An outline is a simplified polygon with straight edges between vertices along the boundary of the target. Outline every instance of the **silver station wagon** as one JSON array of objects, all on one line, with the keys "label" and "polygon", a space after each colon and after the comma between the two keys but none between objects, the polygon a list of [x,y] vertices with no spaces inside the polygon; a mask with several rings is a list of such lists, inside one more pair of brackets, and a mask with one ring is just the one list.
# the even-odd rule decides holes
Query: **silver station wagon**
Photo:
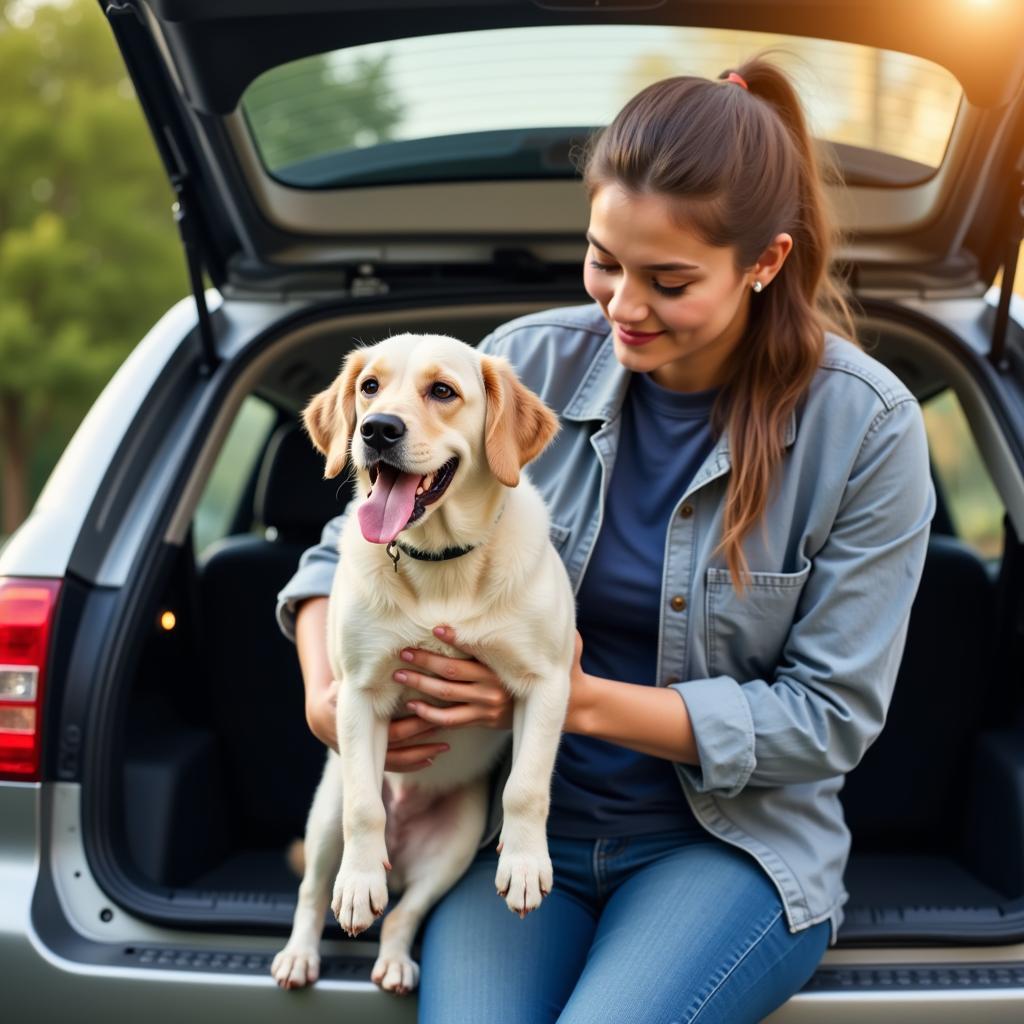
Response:
[{"label": "silver station wagon", "polygon": [[177,197],[176,214],[194,289],[143,337],[82,422],[29,517],[0,552],[0,1004],[6,1021],[414,1021],[417,1002],[382,993],[370,982],[377,928],[351,941],[329,921],[322,978],[310,991],[279,991],[268,966],[288,934],[298,884],[284,853],[302,830],[323,754],[307,727],[297,653],[274,623],[275,595],[346,499],[299,428],[299,409],[332,378],[349,346],[402,331],[445,332],[473,342],[517,314],[586,301],[580,276],[588,209],[572,156],[643,85],[675,73],[714,75],[769,46],[797,80],[817,136],[842,173],[828,188],[846,235],[837,266],[857,304],[860,338],[921,400],[939,504],[888,726],[842,791],[852,842],[845,926],[813,978],[771,1021],[1024,1021],[1024,316],[1011,293],[1024,216],[1024,6],[1016,0],[225,0],[107,0],[95,13],[110,22]]}]

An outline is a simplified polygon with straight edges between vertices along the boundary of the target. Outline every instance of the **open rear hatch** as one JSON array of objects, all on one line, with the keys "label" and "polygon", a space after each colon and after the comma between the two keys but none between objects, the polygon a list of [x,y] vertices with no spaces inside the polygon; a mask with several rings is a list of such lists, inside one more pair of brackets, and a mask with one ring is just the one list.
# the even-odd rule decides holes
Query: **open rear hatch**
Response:
[{"label": "open rear hatch", "polygon": [[[432,284],[454,274],[500,285],[513,272],[538,280],[577,265],[586,209],[575,176],[570,150],[646,80],[688,70],[710,73],[769,43],[790,44],[801,37],[854,45],[816,55],[816,92],[852,90],[852,64],[876,62],[876,75],[922,75],[925,60],[947,69],[963,88],[963,101],[938,160],[923,163],[886,153],[869,138],[835,147],[847,187],[835,196],[850,240],[841,255],[858,288],[968,291],[988,284],[1007,253],[1006,233],[1020,196],[1021,84],[1024,77],[1024,4],[946,0],[692,0],[686,4],[633,0],[596,5],[587,0],[241,0],[123,0],[104,5],[180,201],[183,232],[196,260],[219,288],[269,291],[322,290],[351,295],[421,290],[429,263]],[[459,94],[474,92],[491,38],[515,32],[522,49],[538,54],[537,82],[507,83],[525,95],[537,88],[555,112],[541,124],[504,120],[498,99],[468,120],[452,105],[431,124],[409,124],[417,82],[398,83],[388,67],[438,68],[460,79]],[[284,77],[309,71],[314,55],[325,55],[317,77],[303,80],[325,138],[357,106],[366,118],[343,155],[329,150],[302,162],[271,151],[289,111]],[[571,75],[543,80],[542,68],[584,67],[589,49],[596,69],[635,48],[634,88],[609,99],[591,124],[569,110],[559,124],[558,89],[569,91]],[[668,66],[657,36],[681,25],[703,35],[672,38],[685,50]],[[867,121],[889,103],[876,89],[874,109],[852,106],[831,117]],[[346,53],[370,54],[345,82],[333,77]],[[902,124],[902,133],[927,132],[927,111]],[[420,65],[408,65],[408,42],[419,45]],[[267,109],[267,83],[283,117]],[[913,65],[892,63],[900,54],[921,58]],[[823,135],[842,137],[835,124],[825,124]],[[317,90],[331,102],[316,107]],[[741,32],[730,47],[720,39]],[[393,88],[392,106],[380,96]]]}]

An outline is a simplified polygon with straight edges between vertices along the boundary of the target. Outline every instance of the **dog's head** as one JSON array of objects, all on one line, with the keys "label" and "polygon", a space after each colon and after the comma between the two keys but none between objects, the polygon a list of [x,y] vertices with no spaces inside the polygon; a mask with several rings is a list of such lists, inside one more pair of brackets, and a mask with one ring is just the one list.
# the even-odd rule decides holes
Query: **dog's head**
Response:
[{"label": "dog's head", "polygon": [[544,449],[557,431],[557,416],[519,381],[507,360],[479,353],[464,343],[446,336],[402,334],[349,354],[332,386],[312,398],[303,413],[305,427],[316,447],[326,456],[325,478],[337,477],[351,456],[366,498],[357,512],[364,537],[374,543],[390,543],[401,531],[424,520],[444,503],[495,481],[507,487],[517,486],[521,468]]}]

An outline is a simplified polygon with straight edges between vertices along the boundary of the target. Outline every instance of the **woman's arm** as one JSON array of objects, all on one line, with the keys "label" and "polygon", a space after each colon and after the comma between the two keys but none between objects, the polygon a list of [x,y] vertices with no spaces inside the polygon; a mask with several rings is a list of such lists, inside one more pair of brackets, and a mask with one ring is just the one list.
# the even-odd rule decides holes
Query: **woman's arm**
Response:
[{"label": "woman's arm", "polygon": [[307,722],[311,731],[327,746],[337,750],[336,720],[336,705],[337,685],[330,667],[326,645],[327,597],[314,597],[299,603],[295,619],[295,639],[305,691],[305,705]]},{"label": "woman's arm", "polygon": [[[582,640],[578,634],[571,680],[570,699],[563,731],[600,738],[653,756],[695,765],[700,761],[684,700],[670,690],[610,680],[584,673],[581,666]],[[410,667],[396,674],[396,680],[441,700],[458,702],[449,707],[437,707],[425,702],[411,701],[408,710],[439,727],[482,726],[492,728],[510,728],[513,700],[490,669],[477,659],[453,659],[420,649],[408,651],[409,664],[428,671],[422,673]],[[461,644],[452,629],[439,626],[435,631],[442,639],[471,656],[472,650]]]},{"label": "woman's arm", "polygon": [[601,739],[649,755],[692,765],[700,764],[696,744],[687,708],[678,691],[611,680],[583,673],[577,661],[574,671],[572,695],[564,731]]}]

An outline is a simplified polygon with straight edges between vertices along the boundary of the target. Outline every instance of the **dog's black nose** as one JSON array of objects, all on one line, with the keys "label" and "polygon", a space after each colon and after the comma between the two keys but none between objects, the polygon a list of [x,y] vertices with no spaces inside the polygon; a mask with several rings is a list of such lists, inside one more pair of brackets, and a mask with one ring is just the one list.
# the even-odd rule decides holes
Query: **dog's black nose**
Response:
[{"label": "dog's black nose", "polygon": [[401,440],[407,430],[403,421],[397,416],[381,413],[368,415],[361,423],[360,432],[363,439],[368,446],[380,453],[392,447]]}]

